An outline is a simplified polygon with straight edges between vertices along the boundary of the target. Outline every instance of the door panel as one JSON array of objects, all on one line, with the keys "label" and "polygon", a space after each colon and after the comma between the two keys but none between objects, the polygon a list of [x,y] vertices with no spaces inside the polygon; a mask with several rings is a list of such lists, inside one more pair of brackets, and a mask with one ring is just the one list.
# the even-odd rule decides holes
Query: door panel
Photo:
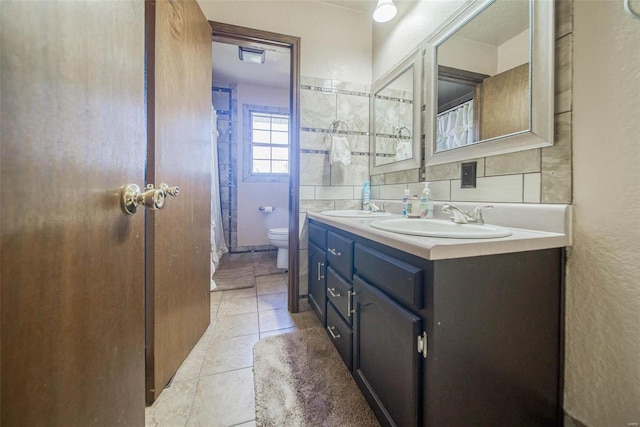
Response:
[{"label": "door panel", "polygon": [[394,425],[403,426],[419,426],[419,417],[420,363],[421,356],[417,350],[417,339],[422,330],[422,320],[355,275],[354,282],[356,312],[354,329],[355,343],[354,371],[357,379],[383,408],[385,417]]},{"label": "door panel", "polygon": [[148,43],[148,105],[149,123],[147,183],[159,184],[163,182],[180,188],[180,196],[166,200],[164,208],[156,212],[149,211],[146,218],[147,242],[146,312],[147,320],[147,400],[150,404],[163,389],[206,329],[209,323],[209,282],[211,169],[211,28],[195,1],[147,2],[147,29]]},{"label": "door panel", "polygon": [[1,2],[2,75],[1,84],[1,258],[1,350],[1,423],[5,426],[114,425],[144,425],[144,276],[144,214],[128,216],[120,210],[119,187],[128,182],[142,183],[145,163],[144,52],[144,4],[140,2]]}]

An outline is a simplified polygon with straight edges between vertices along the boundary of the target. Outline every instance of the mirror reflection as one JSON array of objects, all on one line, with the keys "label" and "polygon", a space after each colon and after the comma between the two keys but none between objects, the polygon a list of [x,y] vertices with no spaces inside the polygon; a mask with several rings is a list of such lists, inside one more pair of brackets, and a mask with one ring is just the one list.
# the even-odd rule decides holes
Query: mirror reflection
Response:
[{"label": "mirror reflection", "polygon": [[393,80],[379,90],[374,93],[373,107],[374,137],[374,166],[379,166],[395,162],[411,159],[415,156],[413,151],[414,113],[414,77],[415,67],[413,63]]},{"label": "mirror reflection", "polygon": [[531,130],[531,48],[530,5],[528,0],[498,0],[490,4],[472,19],[456,31],[436,48],[438,76],[437,87],[437,113],[435,127],[435,152],[441,152]]}]

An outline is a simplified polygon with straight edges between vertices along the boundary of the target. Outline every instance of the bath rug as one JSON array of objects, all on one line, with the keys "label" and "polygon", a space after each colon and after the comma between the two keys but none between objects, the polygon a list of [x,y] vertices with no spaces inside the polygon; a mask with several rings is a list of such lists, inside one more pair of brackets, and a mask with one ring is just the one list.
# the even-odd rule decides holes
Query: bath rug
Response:
[{"label": "bath rug", "polygon": [[217,292],[237,289],[250,288],[255,286],[255,279],[253,267],[253,263],[250,261],[231,261],[221,263],[215,272],[213,278],[216,284],[216,288],[211,292]]},{"label": "bath rug", "polygon": [[258,341],[254,347],[254,373],[256,416],[256,426],[376,426],[380,425],[352,377],[329,338],[322,328],[314,327],[285,334],[268,337]]}]

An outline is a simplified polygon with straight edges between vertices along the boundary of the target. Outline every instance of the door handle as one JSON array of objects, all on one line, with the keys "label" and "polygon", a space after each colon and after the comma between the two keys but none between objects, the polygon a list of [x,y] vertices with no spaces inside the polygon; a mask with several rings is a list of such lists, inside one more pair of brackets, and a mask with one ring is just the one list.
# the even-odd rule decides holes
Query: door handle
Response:
[{"label": "door handle", "polygon": [[144,192],[141,192],[140,187],[135,184],[127,184],[121,187],[121,207],[124,213],[131,215],[136,213],[138,206],[143,206],[149,209],[154,210],[163,209],[165,201],[167,196],[177,197],[180,191],[178,187],[171,187],[163,183],[156,189],[153,184],[147,184]]}]

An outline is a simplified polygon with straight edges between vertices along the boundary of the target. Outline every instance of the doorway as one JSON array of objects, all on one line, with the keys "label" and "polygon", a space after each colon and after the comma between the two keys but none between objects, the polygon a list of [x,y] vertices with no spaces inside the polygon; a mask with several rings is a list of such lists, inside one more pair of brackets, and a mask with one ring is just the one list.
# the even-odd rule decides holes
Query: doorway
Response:
[{"label": "doorway", "polygon": [[[238,81],[234,87],[212,89],[221,93],[226,92],[237,100],[235,108],[237,116],[242,117],[243,129],[236,123],[236,139],[238,154],[234,163],[236,169],[229,179],[236,179],[237,185],[222,190],[223,197],[228,197],[229,203],[226,222],[229,226],[236,221],[236,234],[230,228],[224,231],[231,252],[269,250],[268,241],[264,241],[267,229],[257,232],[250,225],[258,223],[277,228],[278,213],[288,229],[289,239],[288,262],[288,310],[293,313],[299,312],[299,120],[300,115],[299,100],[299,72],[300,38],[210,21],[214,54],[212,68],[228,70],[224,63],[229,54],[235,58],[248,53],[255,65],[262,65],[269,55],[282,65],[283,58],[287,59],[284,84],[275,83],[275,87],[282,86],[280,91],[274,91],[267,97],[273,101],[250,101],[251,96],[247,95],[246,102],[239,100]],[[277,153],[283,150],[276,145],[263,150],[275,154],[264,156],[254,156],[248,148],[251,142],[244,141],[243,134],[252,134],[248,124],[254,116],[270,122],[281,122],[286,117],[288,132],[288,149],[286,161]],[[267,183],[274,185],[273,190],[281,192],[282,204],[286,204],[286,215],[279,213],[277,205],[271,213],[264,212],[273,206],[268,203],[254,203],[245,201],[252,198],[251,194],[261,190],[268,194]],[[256,76],[277,78],[278,72],[268,74],[259,71],[252,76],[234,76],[236,80],[245,77],[244,85],[258,84]],[[284,168],[288,169],[288,175],[282,173]],[[284,101],[274,101],[284,97]],[[274,200],[279,196],[273,193]],[[221,54],[216,56],[216,50]]]}]

